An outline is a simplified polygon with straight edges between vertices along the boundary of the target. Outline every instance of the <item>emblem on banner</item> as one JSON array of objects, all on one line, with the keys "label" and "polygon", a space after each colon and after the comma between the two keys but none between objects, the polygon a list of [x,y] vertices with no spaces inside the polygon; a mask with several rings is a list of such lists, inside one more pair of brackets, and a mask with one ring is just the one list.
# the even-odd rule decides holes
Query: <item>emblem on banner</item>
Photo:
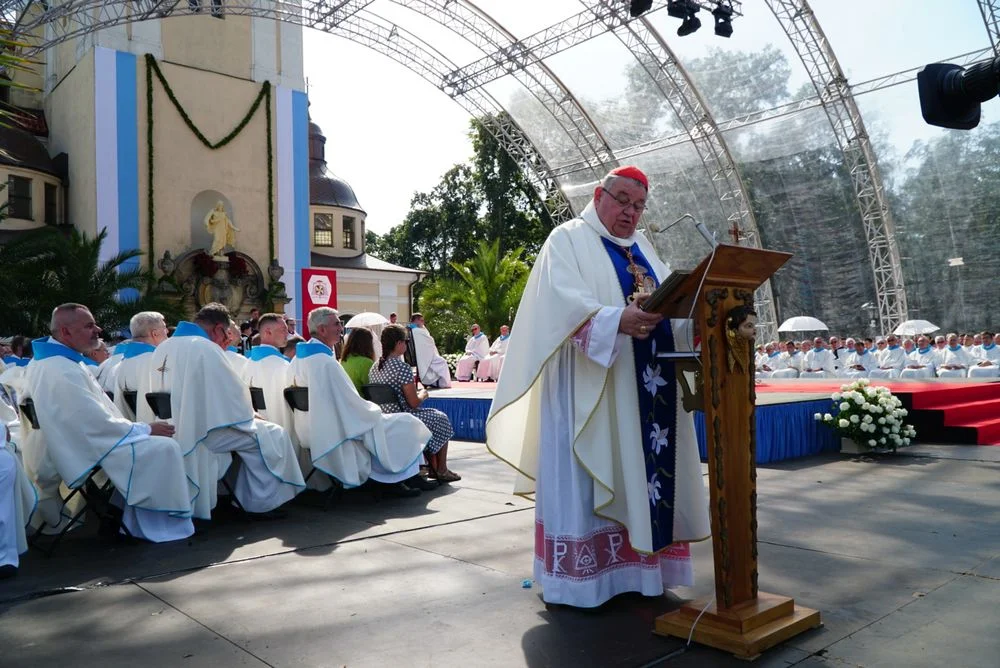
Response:
[{"label": "emblem on banner", "polygon": [[332,285],[329,278],[324,275],[313,275],[308,282],[308,289],[311,300],[316,304],[321,305],[325,305],[329,303],[332,295]]}]

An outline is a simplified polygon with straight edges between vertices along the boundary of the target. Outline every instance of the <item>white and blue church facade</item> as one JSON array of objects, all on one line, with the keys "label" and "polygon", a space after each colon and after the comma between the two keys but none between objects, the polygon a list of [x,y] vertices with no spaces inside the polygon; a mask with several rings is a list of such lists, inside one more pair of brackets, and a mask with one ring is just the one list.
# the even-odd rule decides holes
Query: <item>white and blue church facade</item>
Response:
[{"label": "white and blue church facade", "polygon": [[[265,18],[227,15],[223,5],[201,0],[206,8],[198,15],[126,23],[66,41],[45,51],[35,73],[18,77],[34,90],[9,90],[9,102],[27,111],[22,129],[0,130],[0,148],[14,149],[0,159],[0,178],[8,182],[9,217],[0,222],[0,243],[17,233],[47,225],[72,225],[92,236],[106,229],[102,260],[125,250],[140,249],[142,265],[153,269],[162,287],[176,292],[190,310],[209,300],[225,301],[237,317],[272,302],[294,315],[301,300],[301,271],[311,265],[319,242],[319,256],[355,256],[364,254],[364,212],[355,200],[335,227],[343,249],[322,248],[331,237],[313,229],[314,224],[327,225],[333,202],[324,199],[317,219],[310,191],[310,122],[303,67],[302,27]],[[221,257],[207,254],[213,240],[204,222],[219,202],[235,229],[235,241]],[[393,287],[377,287],[374,293],[393,291],[392,306],[418,276],[400,267],[387,274]],[[378,276],[354,279],[378,285]]]}]

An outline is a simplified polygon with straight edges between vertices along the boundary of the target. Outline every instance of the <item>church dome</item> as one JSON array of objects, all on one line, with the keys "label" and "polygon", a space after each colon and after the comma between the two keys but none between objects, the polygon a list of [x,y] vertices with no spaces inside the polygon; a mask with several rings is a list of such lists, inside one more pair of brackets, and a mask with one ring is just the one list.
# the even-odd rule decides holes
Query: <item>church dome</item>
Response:
[{"label": "church dome", "polygon": [[0,126],[0,164],[42,172],[54,175],[59,175],[57,170],[45,147],[30,133],[16,128]]},{"label": "church dome", "polygon": [[325,161],[325,147],[326,139],[320,127],[310,120],[309,127],[309,167],[310,189],[310,205],[331,206],[352,209],[365,213],[350,185],[330,172]]}]

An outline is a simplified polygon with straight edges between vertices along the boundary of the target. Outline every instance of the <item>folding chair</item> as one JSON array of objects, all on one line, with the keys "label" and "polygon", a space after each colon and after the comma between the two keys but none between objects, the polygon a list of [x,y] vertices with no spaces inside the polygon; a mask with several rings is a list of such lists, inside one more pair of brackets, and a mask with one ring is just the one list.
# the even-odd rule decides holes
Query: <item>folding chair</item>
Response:
[{"label": "folding chair", "polygon": [[[155,416],[159,419],[164,420],[171,419],[172,415],[171,398],[171,392],[151,392],[146,394],[146,399]],[[246,512],[244,508],[236,496],[234,490],[224,476],[221,479],[222,485],[239,510]]]},{"label": "folding chair", "polygon": [[259,387],[251,386],[249,388],[253,407],[255,411],[259,411],[266,410],[266,404],[263,389]]},{"label": "folding chair", "polygon": [[[309,396],[308,387],[296,387],[287,387],[283,392],[284,397],[289,406],[294,411],[309,412]],[[333,476],[328,475],[324,473],[331,482],[332,486],[324,501],[324,510],[329,510],[335,501],[339,499],[344,490],[343,484]],[[314,466],[305,477],[305,482],[308,483],[309,479],[319,470]]]},{"label": "folding chair", "polygon": [[123,397],[127,406],[131,409],[133,415],[137,415],[137,392],[133,390],[123,390]]},{"label": "folding chair", "polygon": [[[62,501],[65,508],[77,494],[84,499],[84,505],[70,517],[68,523],[56,534],[52,535],[46,548],[40,542],[47,524],[43,521],[29,539],[29,545],[37,549],[50,558],[66,534],[78,525],[83,525],[88,508],[103,522],[108,522],[116,530],[131,538],[131,534],[121,521],[120,510],[111,504],[111,497],[115,488],[109,478],[103,485],[98,485],[94,479],[101,469],[98,465],[90,470],[82,483],[74,488],[70,488],[70,492]],[[19,406],[22,415],[32,430],[41,430],[33,400],[29,397],[24,399]]]}]

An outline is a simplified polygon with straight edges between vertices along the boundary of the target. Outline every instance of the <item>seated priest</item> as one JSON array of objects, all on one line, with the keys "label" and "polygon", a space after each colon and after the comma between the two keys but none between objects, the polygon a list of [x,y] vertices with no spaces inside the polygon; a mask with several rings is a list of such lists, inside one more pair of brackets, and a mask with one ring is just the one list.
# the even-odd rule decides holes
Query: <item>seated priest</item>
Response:
[{"label": "seated priest", "polygon": [[30,520],[36,504],[36,493],[25,473],[19,452],[13,440],[11,427],[18,424],[18,412],[8,401],[8,395],[0,393],[0,581],[16,575],[19,564],[19,555],[27,550],[25,528]]},{"label": "seated priest", "polygon": [[241,375],[245,369],[248,360],[248,356],[243,354],[239,349],[242,339],[239,328],[234,321],[230,321],[228,332],[228,337],[225,348],[225,354],[231,365],[238,375]]},{"label": "seated priest", "polygon": [[964,378],[968,376],[969,369],[977,364],[977,360],[961,345],[958,335],[950,332],[947,337],[947,346],[939,352],[937,367],[937,373],[938,377]]},{"label": "seated priest", "polygon": [[133,536],[156,542],[175,540],[192,536],[191,503],[195,493],[186,476],[181,448],[172,437],[175,428],[164,422],[141,423],[125,419],[83,363],[84,353],[98,346],[100,330],[88,308],[80,304],[68,303],[54,308],[50,324],[51,336],[33,341],[34,360],[26,368],[18,390],[22,398],[31,397],[40,429],[33,429],[24,424],[21,447],[26,471],[39,492],[39,514],[49,526],[60,526],[62,505],[59,488],[63,481],[71,488],[84,484],[92,469],[99,466],[118,490],[113,500],[124,504],[122,522]]},{"label": "seated priest", "polygon": [[900,379],[932,378],[936,377],[936,366],[938,355],[929,338],[924,335],[920,335],[917,340],[917,347],[908,357],[906,365],[900,373]]},{"label": "seated priest", "polygon": [[501,371],[509,340],[509,327],[503,324],[500,328],[500,336],[494,341],[489,350],[489,354],[481,361],[477,367],[475,376],[477,380],[485,381],[498,380]]},{"label": "seated priest", "polygon": [[772,372],[776,370],[777,366],[777,359],[781,354],[780,350],[775,342],[770,342],[764,346],[764,353],[760,361],[756,367],[756,375],[760,378],[769,378]]},{"label": "seated priest", "polygon": [[418,474],[424,447],[431,439],[431,433],[417,418],[407,414],[384,415],[377,404],[364,400],[332,352],[342,337],[343,327],[336,309],[321,307],[310,312],[307,325],[313,339],[299,344],[288,374],[290,385],[309,388],[309,412],[294,411],[296,430],[303,448],[309,448],[312,465],[349,488],[360,486],[370,479],[386,485],[389,493],[401,496],[415,496],[423,489],[433,489],[436,485],[425,480]]},{"label": "seated priest", "polygon": [[90,351],[85,356],[98,365],[96,368],[90,368],[98,382],[105,391],[113,394],[115,390],[115,380],[117,368],[123,357],[123,354],[117,352],[113,353],[109,350],[105,341],[101,340],[99,346],[94,351]]},{"label": "seated priest", "polygon": [[[146,422],[154,420],[155,416],[145,397],[151,390],[151,371],[152,353],[158,345],[167,339],[167,326],[163,315],[153,311],[146,311],[135,314],[130,321],[130,329],[131,339],[116,347],[116,353],[122,353],[122,359],[116,372],[115,404],[126,418]],[[135,392],[135,414],[126,397],[127,392]]]},{"label": "seated priest", "polygon": [[790,340],[785,343],[785,352],[777,357],[775,369],[771,372],[770,377],[774,379],[782,378],[783,379],[798,378],[801,370],[802,357],[793,340]]},{"label": "seated priest", "polygon": [[835,369],[834,364],[835,360],[831,351],[825,347],[825,341],[820,337],[816,337],[813,342],[814,347],[804,355],[803,364],[802,378],[830,378],[835,377]]},{"label": "seated priest", "polygon": [[[242,379],[247,386],[259,388],[263,391],[265,407],[257,410],[258,415],[263,419],[281,426],[287,433],[293,445],[300,470],[306,472],[312,469],[308,451],[301,448],[294,427],[294,420],[291,408],[284,397],[283,391],[289,384],[287,377],[290,361],[283,352],[289,338],[288,329],[282,314],[268,313],[258,319],[258,332],[259,342],[250,351],[242,372]],[[316,486],[316,475],[309,480],[308,486]]]},{"label": "seated priest", "polygon": [[208,520],[217,500],[217,484],[233,461],[233,454],[240,456],[235,472],[235,496],[246,512],[266,515],[293,498],[305,485],[290,438],[281,426],[257,418],[253,409],[249,390],[227,358],[225,347],[228,343],[231,320],[228,309],[220,303],[209,303],[197,313],[193,322],[180,321],[171,337],[156,347],[151,364],[151,384],[153,392],[169,392],[172,421],[177,426],[176,438],[184,451],[187,474],[201,490],[194,503],[194,517]]},{"label": "seated priest", "polygon": [[889,335],[886,340],[887,345],[877,357],[879,363],[877,368],[871,370],[869,377],[880,379],[894,379],[900,377],[901,372],[908,362],[908,357],[900,344],[896,335]]},{"label": "seated priest", "polygon": [[870,371],[877,367],[877,363],[875,359],[875,355],[868,350],[864,340],[849,338],[846,341],[848,348],[854,347],[854,352],[847,354],[844,358],[843,366],[841,370],[841,376],[845,378],[868,378]]},{"label": "seated priest", "polygon": [[996,337],[992,332],[984,331],[980,335],[982,342],[975,350],[976,365],[971,367],[968,374],[970,378],[994,378],[1000,376],[1000,348],[996,344]]},{"label": "seated priest", "polygon": [[[410,329],[416,354],[419,380],[427,387],[447,388],[451,386],[451,375],[447,362],[439,353],[433,338],[426,328],[424,318],[421,313],[414,313],[411,317]],[[388,354],[387,350],[384,354]]]},{"label": "seated priest", "polygon": [[467,341],[464,354],[459,359],[456,365],[456,379],[460,381],[468,381],[472,379],[476,365],[488,355],[490,346],[488,338],[481,330],[478,324],[471,325],[471,335]]},{"label": "seated priest", "polygon": [[916,347],[913,340],[911,338],[907,338],[902,341],[902,346],[905,353],[908,357],[914,351]]}]

